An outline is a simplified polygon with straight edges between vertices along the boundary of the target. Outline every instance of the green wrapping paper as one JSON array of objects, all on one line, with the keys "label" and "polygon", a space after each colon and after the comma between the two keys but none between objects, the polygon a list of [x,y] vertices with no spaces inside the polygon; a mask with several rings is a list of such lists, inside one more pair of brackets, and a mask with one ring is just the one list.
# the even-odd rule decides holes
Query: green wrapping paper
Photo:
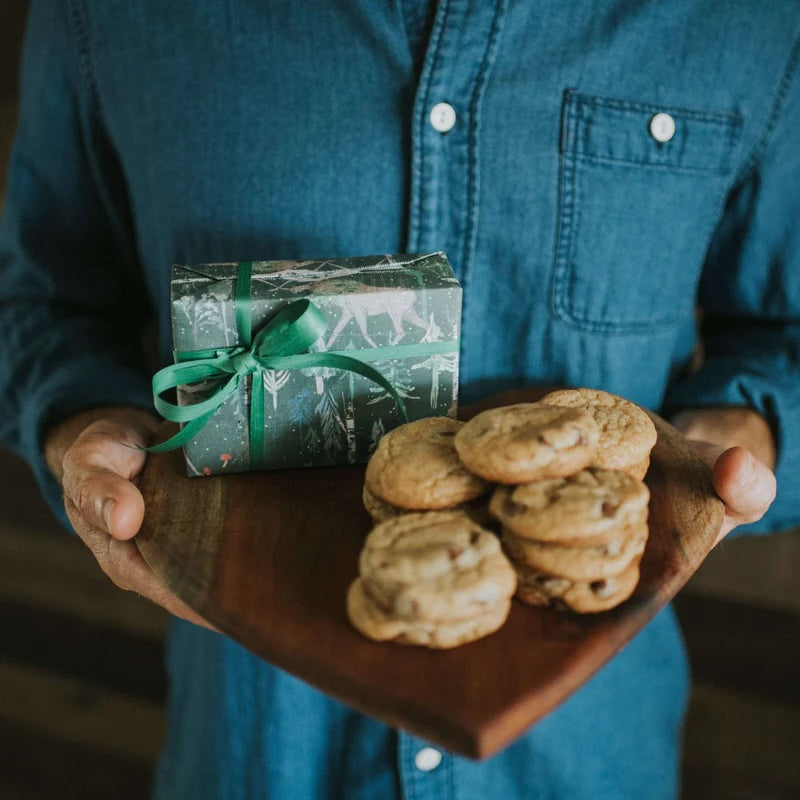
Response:
[{"label": "green wrapping paper", "polygon": [[[213,358],[233,365],[230,393],[184,445],[188,475],[206,475],[250,470],[359,463],[366,461],[384,433],[406,420],[457,413],[461,289],[444,253],[310,261],[252,262],[244,299],[237,263],[173,267],[171,286],[173,336],[176,362],[185,364]],[[236,375],[237,362],[249,355],[239,355],[265,327],[298,306],[302,299],[322,321],[322,334],[298,355],[262,360],[274,366]],[[178,406],[193,406],[221,392],[222,378],[216,377],[178,386]],[[251,437],[250,422],[261,419],[264,433]],[[315,361],[349,364],[345,369],[329,366],[306,366]],[[251,440],[258,442],[259,453],[251,454]]]}]

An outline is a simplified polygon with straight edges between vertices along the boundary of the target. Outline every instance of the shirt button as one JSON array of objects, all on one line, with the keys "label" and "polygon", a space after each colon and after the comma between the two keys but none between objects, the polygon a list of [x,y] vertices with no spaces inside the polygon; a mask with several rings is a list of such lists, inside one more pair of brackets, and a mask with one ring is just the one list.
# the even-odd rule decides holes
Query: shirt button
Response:
[{"label": "shirt button", "polygon": [[676,130],[676,126],[674,118],[669,113],[661,112],[654,115],[651,119],[649,125],[649,131],[652,137],[657,141],[662,143],[670,141],[673,137]]},{"label": "shirt button", "polygon": [[425,772],[432,771],[438,767],[442,760],[442,753],[434,748],[430,747],[424,747],[415,755],[415,765],[418,770]]},{"label": "shirt button", "polygon": [[435,130],[441,133],[445,133],[449,131],[454,127],[456,119],[456,113],[454,108],[449,103],[441,102],[433,106],[430,113],[430,123]]}]

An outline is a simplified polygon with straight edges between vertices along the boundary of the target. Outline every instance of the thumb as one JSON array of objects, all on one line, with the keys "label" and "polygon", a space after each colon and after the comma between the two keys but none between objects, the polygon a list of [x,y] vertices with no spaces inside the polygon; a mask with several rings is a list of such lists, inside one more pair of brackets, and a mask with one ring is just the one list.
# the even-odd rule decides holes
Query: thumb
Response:
[{"label": "thumb", "polygon": [[712,476],[715,489],[728,508],[728,513],[737,517],[743,523],[756,521],[761,518],[774,500],[776,493],[776,480],[773,472],[750,452],[740,447],[732,447],[721,453],[714,464]]},{"label": "thumb", "polygon": [[144,502],[140,492],[132,481],[144,467],[146,454],[135,447],[146,444],[147,429],[110,420],[100,420],[89,425],[76,439],[64,455],[62,483],[65,495],[74,505],[79,513],[88,524],[121,540],[129,539],[136,535],[141,525],[144,513]]}]

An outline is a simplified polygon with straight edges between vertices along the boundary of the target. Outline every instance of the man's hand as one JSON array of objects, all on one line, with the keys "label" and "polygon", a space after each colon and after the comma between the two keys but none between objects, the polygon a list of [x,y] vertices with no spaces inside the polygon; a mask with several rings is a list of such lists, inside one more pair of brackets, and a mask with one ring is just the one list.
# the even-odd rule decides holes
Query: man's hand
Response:
[{"label": "man's hand", "polygon": [[149,568],[132,540],[139,530],[144,516],[144,501],[135,483],[145,464],[147,454],[129,445],[145,446],[157,427],[156,419],[140,409],[119,406],[93,410],[79,414],[51,429],[45,440],[45,457],[49,467],[63,487],[66,512],[75,530],[91,551],[102,569],[119,588],[134,591],[158,604],[174,615],[209,628],[214,629],[166,588]]},{"label": "man's hand", "polygon": [[712,478],[715,490],[725,504],[726,513],[717,542],[739,525],[757,521],[765,514],[776,496],[776,480],[772,471],[775,463],[775,445],[771,431],[763,417],[750,409],[725,407],[685,411],[676,416],[672,423],[684,434],[701,457],[712,470]]}]

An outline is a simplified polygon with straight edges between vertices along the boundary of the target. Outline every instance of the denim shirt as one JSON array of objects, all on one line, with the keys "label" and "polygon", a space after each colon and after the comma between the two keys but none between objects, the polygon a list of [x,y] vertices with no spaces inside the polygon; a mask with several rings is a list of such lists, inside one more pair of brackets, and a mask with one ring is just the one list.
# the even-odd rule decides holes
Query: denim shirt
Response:
[{"label": "denim shirt", "polygon": [[[665,413],[684,406],[747,405],[765,414],[777,438],[779,494],[772,511],[754,530],[770,530],[799,522],[793,487],[800,478],[800,92],[797,2],[689,0],[668,3],[508,0],[338,0],[254,0],[145,2],[41,0],[32,6],[23,70],[21,110],[0,239],[0,438],[29,458],[54,504],[59,496],[40,458],[43,426],[86,407],[120,402],[150,406],[148,372],[141,345],[146,319],[155,321],[161,364],[169,354],[168,273],[172,263],[446,250],[464,288],[461,383],[465,402],[511,386],[540,383],[602,387]],[[385,798],[482,800],[486,798],[670,798],[677,794],[678,746],[687,688],[685,659],[672,612],[667,609],[584,687],[502,753],[481,763],[446,754],[433,770],[416,767],[425,742],[356,713],[254,657],[226,638],[177,622],[170,637],[170,729],[155,792],[162,798]],[[696,305],[701,305],[705,360],[699,370],[687,369],[696,344]]]}]

